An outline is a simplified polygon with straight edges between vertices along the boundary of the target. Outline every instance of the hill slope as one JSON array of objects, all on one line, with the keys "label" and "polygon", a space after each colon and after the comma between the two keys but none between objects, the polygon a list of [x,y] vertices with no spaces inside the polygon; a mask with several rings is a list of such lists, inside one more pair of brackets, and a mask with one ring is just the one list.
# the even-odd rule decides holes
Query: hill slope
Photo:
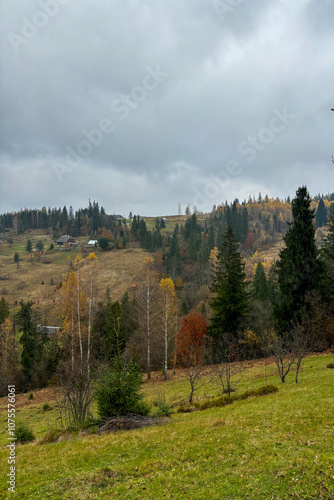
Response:
[{"label": "hill slope", "polygon": [[[268,368],[270,375],[267,382],[279,385],[279,393],[235,402],[230,406],[186,414],[174,414],[169,422],[161,426],[101,435],[69,435],[67,440],[51,444],[32,443],[17,447],[17,493],[10,498],[89,499],[106,498],[139,499],[186,498],[197,499],[260,499],[264,500],[317,499],[332,499],[334,494],[334,474],[333,393],[334,371],[325,367],[334,360],[333,354],[306,358],[299,385],[293,383],[293,374],[289,375],[286,384],[279,384],[273,365]],[[35,399],[24,405],[19,404],[17,418],[26,419],[40,438],[51,427],[55,410],[42,412],[42,402]],[[178,400],[186,395],[185,381],[179,377],[165,382],[158,382],[156,376],[153,381],[144,384],[143,390],[150,400],[156,399],[158,391],[166,394],[167,401]],[[258,364],[248,370],[239,390],[258,388],[264,384],[264,367]],[[6,402],[4,398],[0,400],[1,430],[1,442],[5,440]],[[1,447],[0,458],[3,472],[7,467],[7,449]],[[6,479],[2,474],[0,489],[5,499]],[[207,396],[212,396],[215,392],[212,386],[205,390]],[[197,395],[203,399],[204,390]]]}]

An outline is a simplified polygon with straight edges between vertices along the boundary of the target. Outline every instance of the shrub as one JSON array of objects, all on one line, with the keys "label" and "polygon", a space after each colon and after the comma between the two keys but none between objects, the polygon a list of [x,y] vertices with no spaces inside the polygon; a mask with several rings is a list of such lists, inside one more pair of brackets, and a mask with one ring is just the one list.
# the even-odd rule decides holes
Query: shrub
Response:
[{"label": "shrub", "polygon": [[41,441],[41,444],[50,443],[52,443],[58,441],[59,437],[65,432],[59,429],[52,429],[47,432]]},{"label": "shrub", "polygon": [[198,409],[203,410],[216,407],[223,407],[227,405],[229,405],[233,403],[233,398],[230,397],[226,395],[221,396],[221,397],[207,401],[203,403],[198,403],[195,405]]},{"label": "shrub", "polygon": [[[193,411],[192,409],[183,405],[182,405],[178,407],[176,411],[178,413],[189,413]],[[195,405],[196,407],[196,404]]]},{"label": "shrub", "polygon": [[203,403],[195,403],[195,407],[201,410],[218,407],[223,407],[231,404],[235,401],[247,399],[251,397],[261,396],[277,392],[279,390],[276,386],[272,385],[267,385],[255,390],[249,390],[239,395],[235,395],[231,397],[224,395],[220,397],[215,399],[209,400]]},{"label": "shrub", "polygon": [[48,404],[50,403],[44,403],[42,407],[43,412],[44,411],[48,411],[52,410],[52,407]]},{"label": "shrub", "polygon": [[36,244],[35,246],[36,250],[41,251],[43,251],[44,246],[43,242],[39,240]]},{"label": "shrub", "polygon": [[153,413],[152,411],[152,416],[157,417],[169,417],[172,413],[172,409],[171,405],[163,402],[159,402],[161,403],[156,404],[157,408]]},{"label": "shrub", "polygon": [[27,442],[31,441],[35,439],[33,432],[27,424],[20,422],[19,422],[15,430],[14,436],[15,436],[18,442]]},{"label": "shrub", "polygon": [[28,398],[28,400],[33,400],[34,398],[34,397],[33,393],[29,393]]},{"label": "shrub", "polygon": [[327,366],[327,368],[334,369],[334,363],[329,363]]},{"label": "shrub", "polygon": [[116,361],[113,367],[106,372],[97,382],[96,398],[99,417],[106,418],[116,416],[123,416],[131,414],[144,415],[148,415],[150,411],[150,407],[147,403],[143,401],[143,395],[139,392],[142,379],[138,364],[131,361],[127,364]]},{"label": "shrub", "polygon": [[278,387],[277,387],[273,385],[267,385],[255,390],[256,394],[260,396],[269,394],[274,393],[279,391]]},{"label": "shrub", "polygon": [[158,389],[156,392],[156,398],[153,402],[153,405],[157,407],[162,403],[166,403],[165,393],[164,390]]}]

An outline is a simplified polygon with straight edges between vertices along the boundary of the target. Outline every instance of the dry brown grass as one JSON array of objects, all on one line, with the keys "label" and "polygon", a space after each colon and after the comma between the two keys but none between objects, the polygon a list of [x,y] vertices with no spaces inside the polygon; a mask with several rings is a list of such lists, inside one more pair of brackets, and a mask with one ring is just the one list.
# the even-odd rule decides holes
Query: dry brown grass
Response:
[{"label": "dry brown grass", "polygon": [[[12,304],[21,300],[33,300],[47,316],[49,322],[56,321],[58,314],[57,309],[61,301],[61,290],[57,287],[58,283],[63,281],[69,270],[76,255],[81,252],[81,247],[74,248],[68,252],[56,250],[46,252],[46,256],[50,259],[51,263],[35,262],[29,262],[30,255],[25,250],[27,239],[32,239],[33,248],[37,240],[42,240],[46,248],[49,248],[52,241],[49,236],[41,231],[32,231],[26,235],[13,236],[13,245],[11,246],[6,243],[0,244],[0,297],[4,297],[6,301]],[[98,300],[102,298],[108,286],[110,287],[112,299],[119,299],[125,291],[130,290],[130,286],[135,280],[148,253],[138,248],[104,252],[94,249],[87,249],[84,256],[94,250],[98,258],[96,269],[96,287]],[[19,268],[14,262],[13,258],[15,250],[19,252],[20,257]],[[80,244],[87,243],[87,238],[77,238]],[[52,277],[54,285],[50,285]],[[32,254],[36,259],[36,253]]]},{"label": "dry brown grass", "polygon": [[[53,389],[49,388],[42,388],[44,389],[39,389],[32,391],[34,398],[29,400],[29,393],[17,393],[15,397],[16,401],[15,400],[16,409],[18,410],[27,407],[31,407],[38,406],[47,402],[47,403],[54,402],[55,398],[55,394]],[[0,414],[7,412],[8,408],[8,401],[7,397],[2,397],[4,398],[0,398]]]}]

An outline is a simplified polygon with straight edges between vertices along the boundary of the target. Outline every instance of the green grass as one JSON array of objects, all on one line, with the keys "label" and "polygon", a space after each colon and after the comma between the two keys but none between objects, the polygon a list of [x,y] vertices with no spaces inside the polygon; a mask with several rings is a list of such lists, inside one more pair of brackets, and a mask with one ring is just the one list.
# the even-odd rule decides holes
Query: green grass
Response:
[{"label": "green grass", "polygon": [[[238,499],[330,499],[334,497],[334,372],[325,366],[334,360],[333,354],[306,358],[299,384],[294,384],[293,372],[289,375],[285,384],[280,384],[277,375],[268,376],[268,383],[278,385],[279,393],[235,402],[230,406],[186,414],[174,414],[168,423],[161,426],[101,435],[79,435],[56,443],[40,445],[38,440],[32,443],[17,446],[17,491],[10,498],[75,499],[119,498],[124,499]],[[177,378],[164,382],[157,381],[144,384],[143,389],[149,400],[154,400],[158,391],[165,391],[166,402],[174,403],[187,397],[187,387],[183,379]],[[46,418],[55,411],[43,412],[41,404],[26,407],[19,411],[21,420],[29,416],[29,425],[40,440],[47,430]],[[264,385],[264,367],[258,366],[249,369],[240,385],[240,391],[257,388]],[[1,447],[0,456],[2,471],[7,469],[7,451]],[[219,391],[213,386],[207,386],[207,396],[217,395]],[[4,474],[0,484],[0,491],[6,499]],[[5,413],[0,413],[1,429],[5,429]],[[205,398],[203,391],[197,394],[197,401]]]}]

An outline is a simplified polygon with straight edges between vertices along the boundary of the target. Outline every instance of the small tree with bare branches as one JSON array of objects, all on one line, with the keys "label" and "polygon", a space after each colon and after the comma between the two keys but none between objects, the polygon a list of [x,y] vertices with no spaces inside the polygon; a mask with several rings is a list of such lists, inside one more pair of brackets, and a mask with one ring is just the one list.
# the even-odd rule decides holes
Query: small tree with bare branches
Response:
[{"label": "small tree with bare branches", "polygon": [[280,379],[282,383],[285,383],[285,380],[296,359],[295,354],[291,352],[291,342],[290,338],[286,335],[277,336],[272,345],[272,353],[274,357]]},{"label": "small tree with bare branches", "polygon": [[239,346],[228,337],[230,336],[226,336],[215,339],[213,345],[215,365],[212,368],[214,376],[221,386],[223,393],[229,396],[236,390],[236,387],[242,379],[245,368],[244,362],[238,362],[239,356]]}]

